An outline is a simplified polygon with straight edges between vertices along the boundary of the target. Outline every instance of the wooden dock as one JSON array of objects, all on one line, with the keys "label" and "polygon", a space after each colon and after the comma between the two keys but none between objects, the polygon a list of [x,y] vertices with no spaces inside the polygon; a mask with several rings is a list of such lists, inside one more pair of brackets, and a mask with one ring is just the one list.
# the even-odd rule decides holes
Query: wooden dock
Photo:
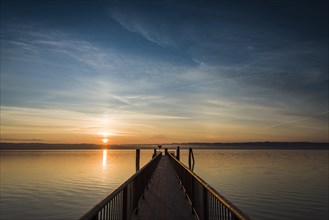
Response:
[{"label": "wooden dock", "polygon": [[195,219],[195,215],[192,214],[192,208],[187,199],[183,190],[182,189],[167,155],[166,155],[161,158],[157,167],[147,188],[144,193],[144,197],[139,201],[138,208],[138,212],[132,216],[132,219],[149,220],[173,220],[177,219],[184,220],[190,220]]},{"label": "wooden dock", "polygon": [[[164,157],[161,152],[154,152],[152,159],[143,168],[139,170],[139,165],[136,161],[136,166],[137,172],[119,187],[79,219],[82,220],[176,220],[191,220],[195,219],[206,220],[214,219],[227,220],[247,220],[250,218],[244,214],[235,206],[192,171],[191,160],[194,165],[194,157],[189,159],[189,168],[179,161],[179,147],[175,156],[166,149]],[[140,151],[136,150],[136,159],[138,159]],[[193,156],[192,148],[190,152]]]}]

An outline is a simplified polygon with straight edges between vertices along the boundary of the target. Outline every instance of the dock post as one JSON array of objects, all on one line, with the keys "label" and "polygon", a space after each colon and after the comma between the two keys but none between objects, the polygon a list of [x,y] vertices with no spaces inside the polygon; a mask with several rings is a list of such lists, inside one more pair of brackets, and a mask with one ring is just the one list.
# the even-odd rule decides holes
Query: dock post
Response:
[{"label": "dock post", "polygon": [[180,160],[180,148],[181,147],[177,146],[176,155],[177,160]]},{"label": "dock post", "polygon": [[189,152],[188,161],[189,168],[191,171],[191,150],[190,149],[192,148],[189,148]]},{"label": "dock post", "polygon": [[154,152],[152,156],[152,160],[155,156],[156,158],[156,151],[157,151],[155,147]]},{"label": "dock post", "polygon": [[189,168],[192,172],[194,169],[194,165],[195,163],[193,151],[191,147],[189,147],[189,155],[188,160]]},{"label": "dock post", "polygon": [[136,149],[136,173],[140,168],[140,149]]},{"label": "dock post", "polygon": [[168,155],[168,148],[165,148],[165,155]]}]

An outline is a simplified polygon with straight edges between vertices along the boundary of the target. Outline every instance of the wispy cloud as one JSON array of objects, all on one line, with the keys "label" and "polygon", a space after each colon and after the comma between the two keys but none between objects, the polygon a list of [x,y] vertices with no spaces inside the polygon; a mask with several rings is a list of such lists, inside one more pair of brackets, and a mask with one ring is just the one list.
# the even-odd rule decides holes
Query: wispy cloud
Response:
[{"label": "wispy cloud", "polygon": [[[295,120],[288,121],[284,122],[282,122],[272,125],[266,128],[273,128],[283,126],[290,124],[294,124],[304,121],[309,120],[316,117],[323,115],[328,115],[329,111],[323,111],[325,112],[321,112],[316,114],[310,115],[306,117],[302,117]],[[326,118],[328,121],[328,116]]]},{"label": "wispy cloud", "polygon": [[[162,47],[175,47],[175,42],[165,33],[173,29],[173,28],[164,22],[158,21],[158,25],[154,24],[155,23],[148,22],[148,18],[140,15],[140,11],[136,10],[136,8],[125,7],[124,9],[120,7],[116,7],[115,4],[111,9],[110,7],[109,12],[112,18],[116,20],[121,25],[128,30],[136,33],[141,35],[151,42],[155,43]],[[155,29],[156,28],[159,30],[155,31]]]}]

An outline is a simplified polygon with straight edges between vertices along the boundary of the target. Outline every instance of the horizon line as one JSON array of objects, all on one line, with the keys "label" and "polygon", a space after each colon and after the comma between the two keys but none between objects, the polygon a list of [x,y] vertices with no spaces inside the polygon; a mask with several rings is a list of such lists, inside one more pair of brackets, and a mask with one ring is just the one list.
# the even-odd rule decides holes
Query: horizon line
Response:
[{"label": "horizon line", "polygon": [[274,143],[283,144],[281,143],[292,144],[302,144],[300,143],[307,144],[329,144],[329,140],[328,142],[323,142],[303,141],[254,141],[234,142],[186,142],[166,143],[140,143],[142,144],[137,143],[117,144],[104,144],[98,143],[100,144],[92,143],[59,143],[39,142],[1,142],[0,140],[0,144],[35,144],[56,145],[87,145],[106,146],[110,146],[131,145],[176,145],[197,144],[245,144],[264,143],[262,144]]}]

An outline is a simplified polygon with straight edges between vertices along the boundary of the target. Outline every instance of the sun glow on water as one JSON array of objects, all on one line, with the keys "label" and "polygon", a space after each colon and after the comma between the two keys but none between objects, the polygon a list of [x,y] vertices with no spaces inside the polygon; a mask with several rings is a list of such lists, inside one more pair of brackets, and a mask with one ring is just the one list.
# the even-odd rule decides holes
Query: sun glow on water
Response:
[{"label": "sun glow on water", "polygon": [[103,150],[103,156],[102,165],[103,169],[105,169],[107,162],[107,150]]}]

